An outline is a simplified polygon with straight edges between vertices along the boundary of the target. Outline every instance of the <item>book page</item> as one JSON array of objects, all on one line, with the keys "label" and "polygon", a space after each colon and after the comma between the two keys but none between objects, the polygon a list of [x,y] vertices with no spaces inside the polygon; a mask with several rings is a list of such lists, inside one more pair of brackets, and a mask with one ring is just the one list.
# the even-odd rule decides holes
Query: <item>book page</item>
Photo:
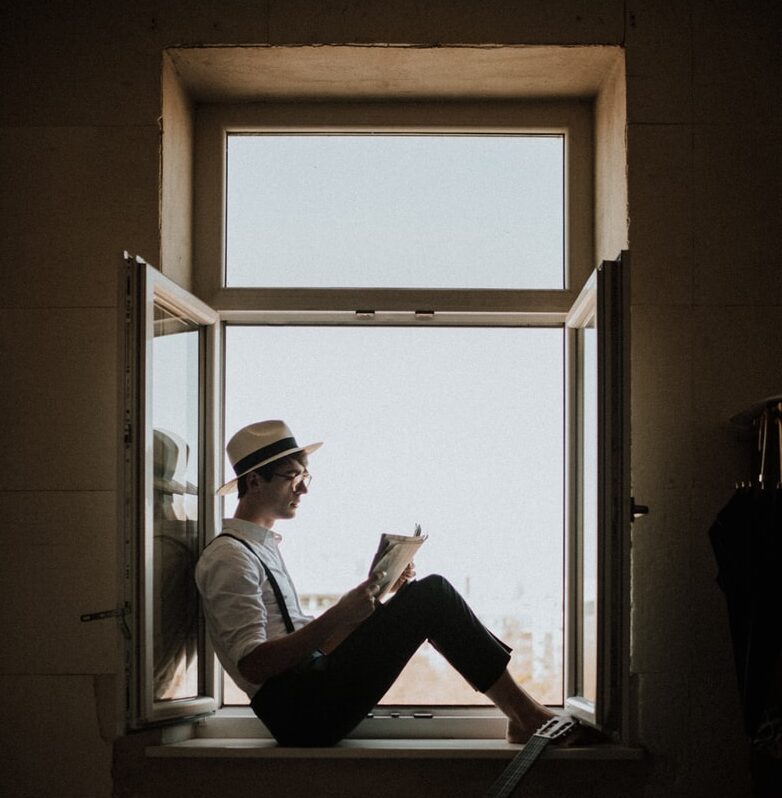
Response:
[{"label": "book page", "polygon": [[420,527],[418,533],[412,536],[382,534],[378,548],[369,571],[369,576],[378,575],[384,572],[383,576],[379,581],[379,591],[376,598],[380,601],[397,581],[407,566],[414,558],[416,553],[428,536],[420,534]]}]

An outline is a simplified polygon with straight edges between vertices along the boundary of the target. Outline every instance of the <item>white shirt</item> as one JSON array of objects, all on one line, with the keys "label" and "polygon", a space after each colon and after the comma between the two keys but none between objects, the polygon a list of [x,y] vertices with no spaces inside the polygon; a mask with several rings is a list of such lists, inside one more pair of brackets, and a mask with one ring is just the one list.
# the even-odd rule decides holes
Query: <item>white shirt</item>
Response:
[{"label": "white shirt", "polygon": [[[284,636],[287,630],[269,580],[258,560],[242,543],[231,538],[218,536],[203,552],[196,567],[195,578],[202,601],[207,630],[220,662],[235,682],[251,698],[261,685],[246,681],[237,670],[239,661],[261,643]],[[295,630],[311,621],[313,617],[302,613],[297,594],[278,547],[281,536],[270,530],[244,520],[224,519],[223,531],[247,542],[273,574],[278,583]]]}]

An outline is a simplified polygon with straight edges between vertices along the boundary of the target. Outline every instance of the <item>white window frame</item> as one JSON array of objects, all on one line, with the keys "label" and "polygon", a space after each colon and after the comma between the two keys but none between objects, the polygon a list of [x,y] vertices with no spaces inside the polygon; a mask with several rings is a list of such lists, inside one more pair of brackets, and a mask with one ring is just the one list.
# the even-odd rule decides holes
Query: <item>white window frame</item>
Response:
[{"label": "white window frame", "polygon": [[[569,356],[573,361],[572,339],[576,316],[572,308],[591,303],[593,313],[600,316],[602,330],[612,307],[604,297],[610,266],[606,264],[590,284],[587,279],[593,264],[592,160],[593,156],[591,105],[580,101],[504,102],[428,104],[325,104],[199,105],[196,128],[195,227],[196,280],[202,295],[209,296],[225,323],[335,324],[532,325],[565,327]],[[562,134],[565,140],[565,289],[544,291],[349,289],[291,289],[225,288],[225,229],[226,143],[229,133],[469,133]],[[576,644],[577,624],[566,622],[565,707],[593,725],[604,727],[615,720],[606,709],[624,703],[604,696],[616,682],[617,662],[607,671],[603,656],[599,657],[598,702],[593,704],[582,697]],[[572,619],[578,578],[577,518],[572,512],[566,524],[568,617]],[[600,370],[601,408],[612,390],[605,382],[616,367],[607,363],[612,340],[601,334]],[[601,595],[600,608],[607,611],[598,620],[600,639],[620,640],[614,625],[616,599],[609,603]],[[615,546],[602,541],[600,583],[609,584]],[[598,502],[598,514],[603,520],[615,500],[604,491]],[[613,466],[604,455],[599,466],[599,485],[604,485]],[[615,421],[606,409],[597,434],[606,437]],[[374,733],[365,722],[354,734],[365,737]],[[436,710],[436,718],[450,715],[448,727],[457,723],[452,713]],[[468,715],[487,717],[487,710],[475,707]],[[433,712],[431,707],[407,707],[408,712]],[[574,483],[566,488],[571,500],[578,486]],[[574,407],[572,386],[568,391],[568,407]],[[380,718],[394,711],[380,709],[374,714]],[[405,733],[421,734],[420,723]],[[571,429],[579,422],[575,417],[567,419]],[[496,721],[486,726],[498,731]],[[598,281],[601,297],[598,308]]]},{"label": "white window frame", "polygon": [[[563,326],[571,304],[593,267],[593,108],[588,100],[527,101],[509,101],[426,103],[325,103],[201,104],[197,109],[195,135],[194,261],[196,291],[218,310],[225,324],[451,325],[468,326]],[[545,290],[503,290],[345,289],[225,288],[226,153],[228,136],[233,133],[406,134],[451,134],[562,135],[564,144],[564,288]],[[493,708],[473,707],[451,713],[429,707],[405,707],[405,713],[434,714],[437,727],[446,718],[446,730],[466,715],[482,722],[473,725],[473,734],[502,736],[503,720]],[[422,734],[421,722],[406,730],[404,721],[392,727],[401,736]],[[363,723],[353,735],[375,736],[370,724]],[[378,708],[374,720],[397,712],[396,708]]]},{"label": "white window frame", "polygon": [[[628,339],[623,324],[627,317],[627,252],[617,261],[604,262],[588,281],[568,316],[561,320],[556,313],[546,316],[546,326],[566,327],[567,414],[571,417],[569,440],[577,439],[577,361],[576,330],[593,318],[598,332],[598,542],[599,584],[597,702],[587,701],[581,694],[578,634],[580,572],[578,493],[580,489],[575,442],[566,453],[566,601],[565,708],[595,726],[611,732],[618,741],[627,738],[629,609],[627,585],[631,505],[627,467],[629,436],[627,386]],[[124,383],[127,388],[124,458],[127,492],[125,511],[129,571],[127,604],[134,609],[129,654],[131,684],[130,725],[135,727],[214,712],[222,703],[220,673],[207,639],[200,652],[202,695],[192,701],[152,702],[151,658],[152,526],[151,427],[143,411],[150,397],[152,320],[155,302],[205,327],[202,366],[206,369],[203,390],[204,420],[201,507],[204,541],[219,531],[219,511],[211,488],[223,481],[215,423],[220,407],[214,387],[218,375],[222,326],[232,321],[248,322],[248,313],[216,313],[142,262],[130,259],[127,274],[130,300],[126,310],[126,351],[129,357]],[[411,707],[378,709],[350,735],[357,738],[419,737],[497,738],[503,735],[504,719],[494,708]],[[214,725],[206,736],[264,736],[264,731],[249,709],[233,708],[218,710],[221,724],[216,733]],[[543,319],[520,314],[453,314],[465,326],[541,326]],[[356,323],[355,313],[332,314],[329,323]],[[294,314],[300,323],[325,322],[322,314]],[[267,323],[291,322],[288,313],[263,314]],[[451,314],[425,318],[425,324],[450,324]],[[400,314],[388,314],[379,318],[380,323],[398,323]],[[249,316],[254,324],[259,320],[255,311]]]},{"label": "white window frame", "polygon": [[[206,387],[206,395],[219,396],[222,382],[220,342],[223,324],[358,324],[550,326],[564,327],[568,337],[575,315],[570,311],[591,270],[593,246],[592,173],[593,151],[590,103],[575,101],[544,103],[450,103],[428,107],[420,104],[363,105],[284,104],[198,106],[196,129],[194,288],[219,318],[213,337],[211,385]],[[275,289],[224,288],[225,139],[227,132],[450,132],[563,133],[566,137],[566,261],[564,290],[459,291],[406,289]],[[601,454],[600,479],[600,592],[598,701],[593,705],[579,697],[578,670],[572,643],[573,625],[566,623],[566,707],[593,724],[613,732],[618,739],[627,735],[627,535],[629,516],[626,377],[627,331],[601,337],[600,359]],[[357,737],[502,737],[505,720],[493,708],[443,708],[425,722],[413,716],[416,707],[406,707],[406,716],[389,720],[390,711],[379,711],[353,733]],[[205,485],[218,485],[222,479],[222,423],[218,400],[207,414],[206,439],[210,445]],[[594,299],[599,328],[603,330],[612,313],[626,310],[627,294],[611,292],[609,300]],[[261,737],[263,731],[249,709],[218,710],[218,717],[227,724],[248,721]],[[575,552],[569,544],[566,580],[567,612],[572,612]],[[215,521],[207,536],[219,532],[219,507],[208,501],[202,516]],[[218,708],[222,702],[217,671],[206,676]],[[626,273],[627,263],[619,259],[614,267],[603,265],[603,274]],[[611,281],[598,276],[596,289],[602,298]],[[567,522],[566,540],[574,540],[572,516]],[[207,642],[207,659],[214,660]],[[613,353],[610,366],[604,355]],[[622,397],[615,398],[618,384]]]},{"label": "white window frame", "polygon": [[[194,201],[194,292],[221,313],[288,312],[362,310],[402,313],[418,310],[436,310],[441,313],[522,312],[532,320],[536,314],[566,314],[594,266],[593,221],[593,123],[591,102],[576,100],[543,102],[423,103],[275,103],[236,105],[199,105],[196,119]],[[565,258],[564,289],[537,290],[365,289],[353,289],[337,286],[328,289],[225,288],[226,136],[232,133],[413,134],[563,134],[565,141],[564,187],[565,203]]]},{"label": "white window frame", "polygon": [[[614,261],[603,261],[589,278],[566,318],[566,369],[569,388],[566,392],[567,440],[566,518],[567,542],[566,636],[567,664],[565,709],[590,724],[611,733],[618,740],[626,740],[629,734],[629,656],[630,622],[629,587],[630,525],[632,521],[632,502],[630,491],[629,300],[630,254],[625,251]],[[580,516],[581,470],[579,378],[583,365],[579,360],[578,330],[592,323],[597,331],[597,554],[598,578],[596,701],[584,698],[580,627],[574,620],[581,617],[582,605],[581,581],[583,520]]]},{"label": "white window frame", "polygon": [[155,307],[160,307],[177,317],[198,326],[199,334],[199,372],[202,379],[199,388],[199,495],[198,526],[201,545],[213,526],[214,492],[202,487],[214,484],[216,474],[211,420],[217,410],[216,396],[212,390],[219,346],[219,314],[138,257],[125,253],[121,280],[123,319],[122,332],[123,368],[121,374],[122,418],[121,508],[125,557],[125,607],[130,609],[125,619],[129,634],[126,659],[128,683],[127,722],[130,729],[213,713],[216,708],[214,658],[205,648],[203,622],[199,631],[198,666],[198,695],[187,699],[156,701],[154,697],[154,668],[153,657],[154,607],[153,426],[149,411],[152,401],[154,318]]}]

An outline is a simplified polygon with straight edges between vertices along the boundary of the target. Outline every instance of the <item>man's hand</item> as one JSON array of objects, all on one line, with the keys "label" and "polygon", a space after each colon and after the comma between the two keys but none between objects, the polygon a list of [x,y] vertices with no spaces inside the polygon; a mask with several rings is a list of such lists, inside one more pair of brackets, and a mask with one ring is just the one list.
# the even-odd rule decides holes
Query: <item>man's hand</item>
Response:
[{"label": "man's hand", "polygon": [[404,570],[395,584],[391,587],[390,592],[393,593],[397,592],[404,584],[415,577],[416,572],[414,562],[411,562]]},{"label": "man's hand", "polygon": [[373,575],[353,589],[343,595],[335,606],[340,622],[349,626],[355,626],[371,615],[375,608],[375,598],[379,591],[378,582],[382,575]]},{"label": "man's hand", "polygon": [[375,598],[379,591],[378,581],[384,577],[384,572],[369,578],[341,597],[338,602],[305,626],[283,637],[261,643],[239,662],[240,673],[249,681],[260,684],[265,680],[294,666],[318,647],[328,654],[335,648],[363,621],[372,614],[375,608]]}]

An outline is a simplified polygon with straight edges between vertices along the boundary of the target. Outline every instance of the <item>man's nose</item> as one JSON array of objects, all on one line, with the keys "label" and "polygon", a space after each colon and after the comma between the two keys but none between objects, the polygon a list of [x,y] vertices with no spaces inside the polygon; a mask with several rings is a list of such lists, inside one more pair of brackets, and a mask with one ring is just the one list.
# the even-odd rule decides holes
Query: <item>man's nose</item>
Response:
[{"label": "man's nose", "polygon": [[295,494],[304,494],[308,493],[308,488],[306,484],[302,480],[294,489]]}]

